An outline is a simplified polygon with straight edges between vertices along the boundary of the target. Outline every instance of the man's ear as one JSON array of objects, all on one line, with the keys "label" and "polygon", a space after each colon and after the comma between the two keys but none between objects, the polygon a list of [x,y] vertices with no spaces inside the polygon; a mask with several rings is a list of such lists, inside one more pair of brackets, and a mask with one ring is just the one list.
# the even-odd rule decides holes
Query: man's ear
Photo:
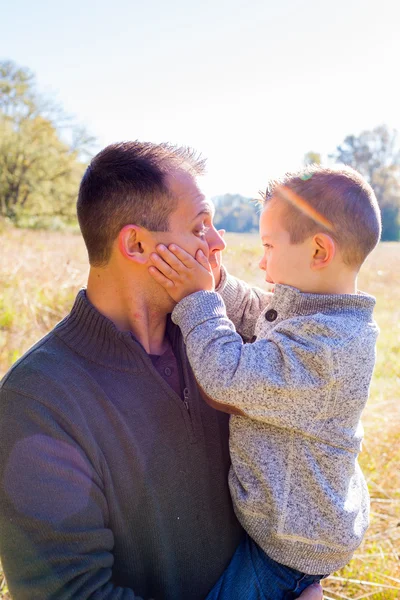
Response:
[{"label": "man's ear", "polygon": [[130,224],[122,228],[118,235],[118,248],[123,257],[131,261],[141,264],[147,264],[148,258],[144,251],[142,244],[144,230],[142,227]]},{"label": "man's ear", "polygon": [[325,268],[331,263],[336,253],[336,246],[335,242],[331,236],[327,234],[323,233],[317,233],[313,238],[313,254],[311,262],[311,267],[313,270],[317,270]]}]

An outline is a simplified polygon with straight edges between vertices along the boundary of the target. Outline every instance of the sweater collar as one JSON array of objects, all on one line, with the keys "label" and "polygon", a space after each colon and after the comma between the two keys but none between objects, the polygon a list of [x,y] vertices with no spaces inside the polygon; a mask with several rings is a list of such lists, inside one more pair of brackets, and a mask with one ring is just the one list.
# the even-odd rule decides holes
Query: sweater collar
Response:
[{"label": "sweater collar", "polygon": [[376,301],[374,297],[359,291],[355,294],[320,294],[304,293],[293,287],[281,284],[276,284],[269,308],[273,306],[276,308],[280,316],[286,318],[297,315],[306,315],[318,313],[331,314],[336,313],[353,313],[363,317],[367,320],[371,319],[373,311]]},{"label": "sweater collar", "polygon": [[[54,332],[62,341],[77,353],[98,364],[123,371],[138,371],[138,357],[147,355],[143,347],[131,332],[119,330],[112,321],[99,312],[90,302],[87,297],[86,289],[81,289],[77,296],[71,312],[55,327]],[[167,319],[167,330],[171,339],[176,337],[176,327]]]}]

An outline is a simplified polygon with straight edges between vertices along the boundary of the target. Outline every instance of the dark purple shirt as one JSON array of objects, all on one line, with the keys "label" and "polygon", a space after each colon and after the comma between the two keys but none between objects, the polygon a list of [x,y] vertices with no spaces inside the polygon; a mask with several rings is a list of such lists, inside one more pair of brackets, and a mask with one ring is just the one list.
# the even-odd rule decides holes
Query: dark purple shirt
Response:
[{"label": "dark purple shirt", "polygon": [[180,379],[178,363],[171,345],[168,348],[162,355],[149,355],[154,367],[175,392],[178,396],[182,397],[182,388]]}]

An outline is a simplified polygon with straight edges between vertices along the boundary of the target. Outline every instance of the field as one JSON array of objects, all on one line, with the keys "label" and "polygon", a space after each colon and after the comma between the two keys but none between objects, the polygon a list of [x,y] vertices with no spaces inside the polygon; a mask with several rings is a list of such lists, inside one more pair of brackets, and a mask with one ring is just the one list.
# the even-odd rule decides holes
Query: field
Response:
[{"label": "field", "polygon": [[[370,489],[372,514],[371,525],[364,543],[348,566],[325,581],[325,597],[332,600],[351,599],[393,600],[400,599],[400,281],[399,275],[400,255],[400,244],[383,243],[369,259],[359,278],[359,288],[377,296],[376,318],[381,329],[376,368],[371,391],[371,398],[364,417],[365,441],[360,459]],[[81,239],[78,235],[27,231],[10,229],[0,233],[0,377],[4,374],[11,364],[38,339],[53,327],[70,309],[77,291],[85,282],[87,274],[87,258]],[[262,285],[262,276],[257,267],[259,248],[258,236],[227,234],[228,247],[223,260],[232,273],[254,284]],[[10,599],[5,580],[0,569],[0,600]]]}]

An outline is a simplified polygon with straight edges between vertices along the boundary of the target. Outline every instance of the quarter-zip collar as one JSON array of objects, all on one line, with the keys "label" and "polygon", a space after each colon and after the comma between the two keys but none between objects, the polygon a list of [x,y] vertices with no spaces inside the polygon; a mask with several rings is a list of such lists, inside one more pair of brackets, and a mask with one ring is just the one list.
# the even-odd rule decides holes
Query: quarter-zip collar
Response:
[{"label": "quarter-zip collar", "polygon": [[[112,321],[100,313],[87,298],[86,289],[81,289],[77,296],[71,312],[56,327],[53,333],[77,353],[100,365],[121,371],[137,371],[139,367],[138,354],[145,352],[144,348],[131,332],[119,330]],[[167,332],[174,350],[179,343],[179,329],[167,318]]]}]

